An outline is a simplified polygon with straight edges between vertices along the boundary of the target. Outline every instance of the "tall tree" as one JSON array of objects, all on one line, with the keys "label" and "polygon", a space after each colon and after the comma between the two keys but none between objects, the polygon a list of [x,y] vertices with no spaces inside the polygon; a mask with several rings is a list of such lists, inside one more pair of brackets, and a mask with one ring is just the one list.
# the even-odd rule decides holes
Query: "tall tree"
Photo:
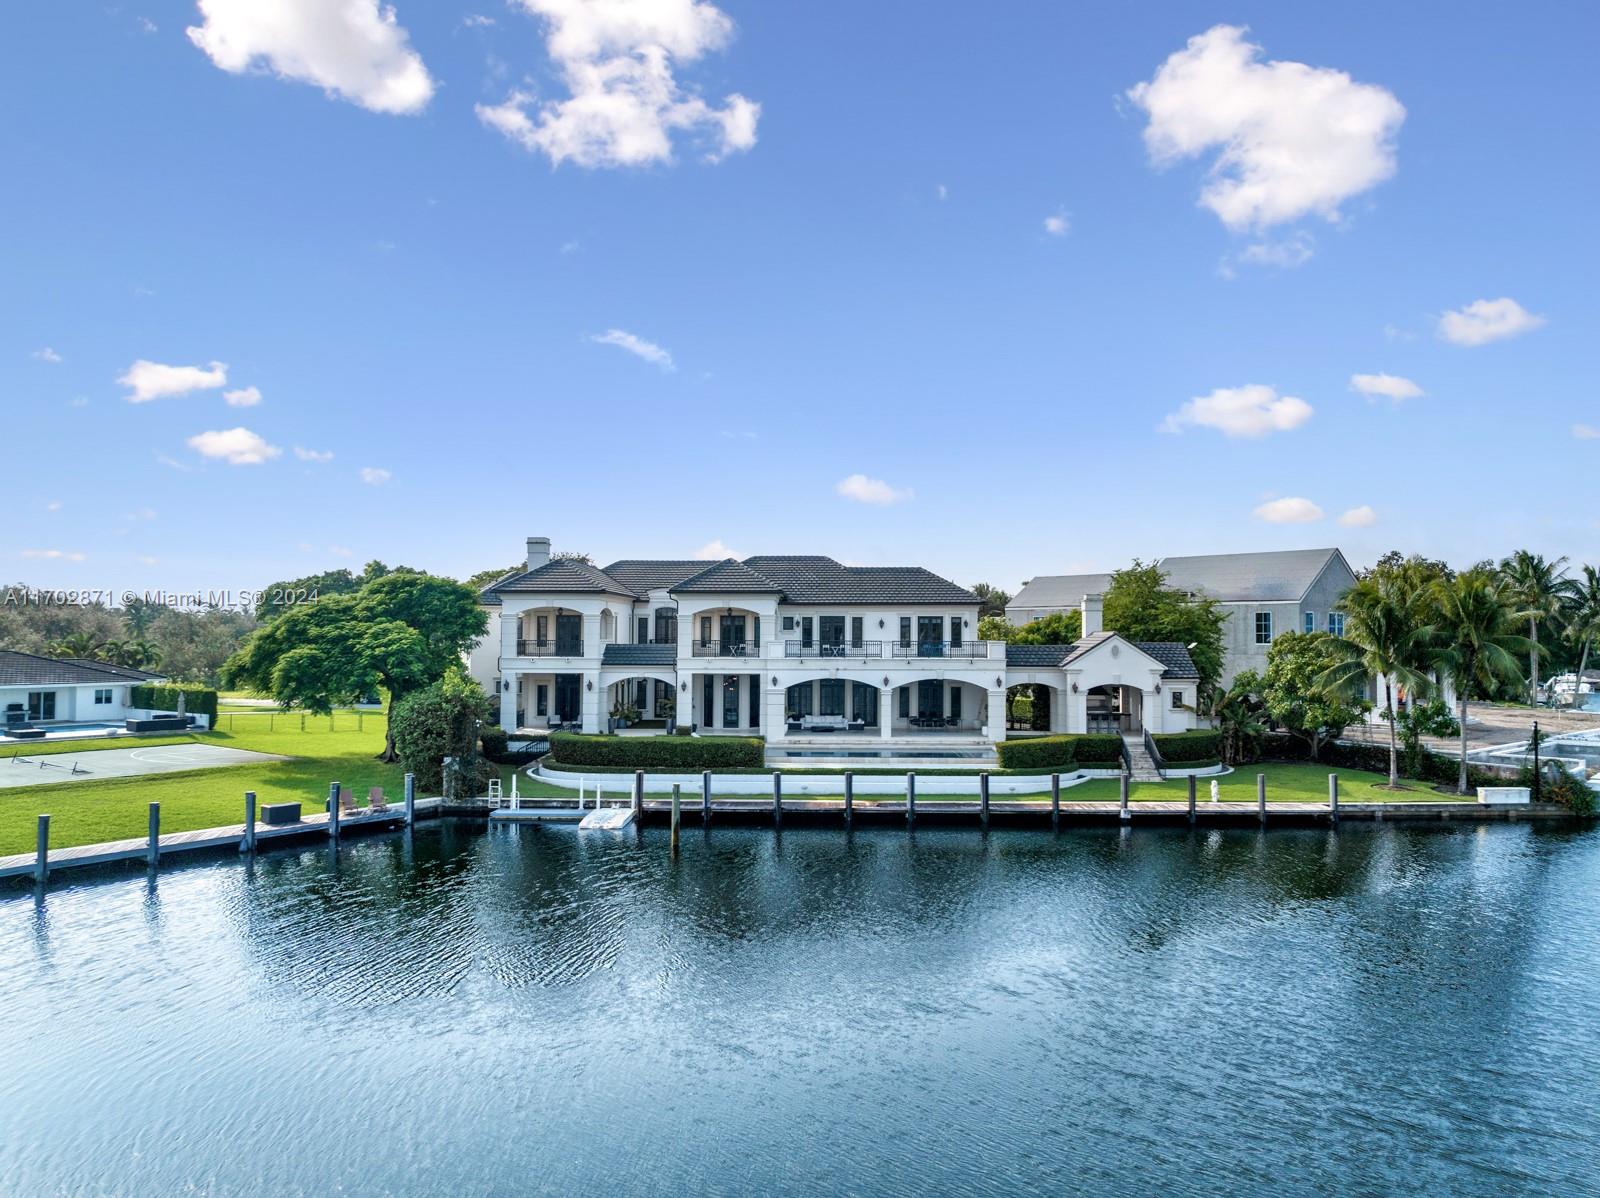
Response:
[{"label": "tall tree", "polygon": [[1255,755],[1255,747],[1266,731],[1260,694],[1263,684],[1261,677],[1253,670],[1245,670],[1236,675],[1228,687],[1210,687],[1199,696],[1195,712],[1220,734],[1223,764],[1232,765]]},{"label": "tall tree", "polygon": [[1510,596],[1520,609],[1529,629],[1528,680],[1530,705],[1537,705],[1539,682],[1539,629],[1541,623],[1559,623],[1568,604],[1576,597],[1575,584],[1566,575],[1567,558],[1563,556],[1550,561],[1528,550],[1517,550],[1500,564],[1499,571]]},{"label": "tall tree", "polygon": [[1004,615],[1005,608],[1012,596],[1008,593],[989,584],[980,582],[971,587],[972,592],[978,597],[980,604],[979,619],[992,616],[999,617]]},{"label": "tall tree", "polygon": [[1335,638],[1326,633],[1290,633],[1275,637],[1268,652],[1268,664],[1260,685],[1260,697],[1267,715],[1290,734],[1306,742],[1310,758],[1315,761],[1324,745],[1340,736],[1348,726],[1360,720],[1370,706],[1364,698],[1356,699],[1317,686],[1316,680],[1324,671],[1338,664],[1339,656]]},{"label": "tall tree", "polygon": [[1022,625],[1012,625],[999,616],[981,617],[979,625],[979,638],[988,641],[998,640],[1014,644],[1072,644],[1081,638],[1081,612],[1072,610],[1064,612],[1055,612]]},{"label": "tall tree", "polygon": [[1468,783],[1467,746],[1467,712],[1469,700],[1487,698],[1498,683],[1521,681],[1519,658],[1533,643],[1520,634],[1520,612],[1507,596],[1497,576],[1485,570],[1473,570],[1435,584],[1435,622],[1429,634],[1439,651],[1437,661],[1452,681],[1456,694],[1460,742],[1458,781],[1458,794],[1466,795]]},{"label": "tall tree", "polygon": [[1432,687],[1430,646],[1427,619],[1430,599],[1426,592],[1409,590],[1394,579],[1371,575],[1358,581],[1340,598],[1338,609],[1346,615],[1344,638],[1333,638],[1334,662],[1318,676],[1317,686],[1348,699],[1364,699],[1369,678],[1382,675],[1384,691],[1384,716],[1389,726],[1389,788],[1398,788],[1398,753],[1394,691],[1398,685],[1414,698],[1424,698]]},{"label": "tall tree", "polygon": [[1590,565],[1583,565],[1581,578],[1574,580],[1575,589],[1572,604],[1568,614],[1567,634],[1578,646],[1580,653],[1574,693],[1575,702],[1581,703],[1582,689],[1590,649],[1600,634],[1600,570]]},{"label": "tall tree", "polygon": [[493,568],[477,572],[463,582],[476,592],[480,592],[485,587],[503,577],[515,571],[525,570],[525,563],[518,563],[514,566],[501,569]]},{"label": "tall tree", "polygon": [[[294,606],[257,629],[223,669],[227,683],[269,693],[283,705],[326,714],[336,703],[348,701],[379,686],[388,692],[391,714],[397,701],[439,679],[486,632],[487,620],[472,590],[452,580],[409,571],[387,573],[368,582],[359,591]],[[380,760],[395,761],[394,729],[391,724]]]},{"label": "tall tree", "polygon": [[1195,597],[1165,585],[1165,575],[1156,564],[1145,565],[1136,559],[1130,567],[1114,572],[1104,598],[1103,618],[1105,629],[1114,630],[1130,641],[1173,642],[1186,645],[1200,676],[1202,690],[1213,688],[1221,677],[1224,661],[1222,630],[1227,617],[1218,603],[1211,599]]}]

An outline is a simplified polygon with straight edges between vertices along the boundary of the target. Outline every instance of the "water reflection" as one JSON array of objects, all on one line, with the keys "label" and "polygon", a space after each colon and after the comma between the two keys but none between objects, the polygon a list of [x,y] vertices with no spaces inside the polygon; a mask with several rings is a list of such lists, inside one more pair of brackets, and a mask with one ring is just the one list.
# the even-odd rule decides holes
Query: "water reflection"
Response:
[{"label": "water reflection", "polygon": [[[663,830],[585,836],[572,829],[448,824],[326,845],[0,896],[0,995],[13,1048],[0,1058],[0,1171],[8,1191],[463,1193],[585,1192],[1186,1193],[1582,1192],[1598,1182],[1593,1165],[1597,932],[1577,911],[1600,881],[1600,838],[1528,825],[1275,831],[1087,828],[1062,831],[735,829],[685,836],[675,859]],[[333,1111],[340,1151],[322,1151]]]}]

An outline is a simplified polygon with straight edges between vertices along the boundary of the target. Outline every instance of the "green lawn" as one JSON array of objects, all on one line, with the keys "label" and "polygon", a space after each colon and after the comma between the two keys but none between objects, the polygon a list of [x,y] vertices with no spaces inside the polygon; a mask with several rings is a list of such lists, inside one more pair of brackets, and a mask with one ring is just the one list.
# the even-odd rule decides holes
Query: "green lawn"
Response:
[{"label": "green lawn", "polygon": [[0,791],[0,856],[33,850],[36,815],[45,812],[52,814],[50,845],[60,847],[140,836],[146,831],[148,802],[162,803],[162,831],[175,832],[243,822],[243,792],[254,789],[259,803],[300,801],[309,812],[325,801],[330,781],[337,780],[356,792],[363,804],[369,787],[381,785],[392,799],[403,794],[403,770],[374,759],[384,743],[385,719],[379,714],[366,714],[359,732],[354,717],[337,717],[330,732],[327,717],[308,717],[306,733],[299,732],[299,721],[279,719],[271,730],[266,719],[237,720],[238,727],[180,737],[157,737],[73,746],[36,746],[24,751],[24,755],[182,743],[208,743],[289,756],[295,760],[154,775],[142,778],[57,783]]}]

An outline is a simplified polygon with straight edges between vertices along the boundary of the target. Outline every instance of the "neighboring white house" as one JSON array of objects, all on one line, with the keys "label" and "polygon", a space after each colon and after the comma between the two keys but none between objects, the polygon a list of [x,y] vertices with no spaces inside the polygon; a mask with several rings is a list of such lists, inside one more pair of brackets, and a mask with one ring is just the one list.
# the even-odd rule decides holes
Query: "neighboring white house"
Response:
[{"label": "neighboring white house", "polygon": [[106,722],[117,723],[150,713],[132,706],[129,691],[136,685],[164,681],[162,675],[80,659],[46,657],[0,649],[0,732],[7,726]]},{"label": "neighboring white house", "polygon": [[509,731],[571,725],[587,732],[604,732],[613,713],[636,708],[640,721],[671,719],[698,730],[762,735],[769,741],[839,743],[836,734],[877,739],[887,750],[940,738],[988,745],[1004,739],[1006,688],[1023,683],[1052,687],[1051,728],[1064,733],[1116,728],[1131,734],[1191,728],[1196,672],[1183,645],[1137,645],[1098,628],[1098,606],[1087,604],[1084,638],[1070,646],[1010,646],[976,639],[980,603],[973,593],[920,567],[849,567],[822,556],[756,556],[738,560],[624,560],[599,568],[582,561],[551,557],[548,538],[528,538],[526,565],[484,589],[483,601],[499,619],[469,657],[469,670],[500,702],[501,725]]},{"label": "neighboring white house", "polygon": [[[1168,587],[1218,601],[1225,613],[1223,686],[1245,669],[1265,670],[1271,642],[1284,632],[1322,631],[1342,636],[1344,618],[1334,610],[1341,595],[1356,582],[1356,576],[1339,548],[1169,557],[1157,563],[1165,574]],[[1103,594],[1110,584],[1110,574],[1043,576],[1029,581],[1006,608],[1007,620],[1020,625],[1049,614],[1078,608],[1086,594]]]}]

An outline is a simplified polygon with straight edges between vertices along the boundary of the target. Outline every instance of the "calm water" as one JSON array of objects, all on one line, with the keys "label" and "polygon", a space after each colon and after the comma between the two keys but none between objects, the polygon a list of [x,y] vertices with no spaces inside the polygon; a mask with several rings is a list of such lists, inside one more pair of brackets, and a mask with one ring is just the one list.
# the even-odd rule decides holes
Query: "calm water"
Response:
[{"label": "calm water", "polygon": [[428,825],[404,837],[290,852],[50,889],[0,892],[0,1191],[8,1195],[696,1193],[1450,1194],[1600,1194],[1600,932],[1600,836],[1513,826],[1408,831],[1347,825],[1340,833],[977,832],[690,831],[674,864],[662,832],[624,836]]}]

